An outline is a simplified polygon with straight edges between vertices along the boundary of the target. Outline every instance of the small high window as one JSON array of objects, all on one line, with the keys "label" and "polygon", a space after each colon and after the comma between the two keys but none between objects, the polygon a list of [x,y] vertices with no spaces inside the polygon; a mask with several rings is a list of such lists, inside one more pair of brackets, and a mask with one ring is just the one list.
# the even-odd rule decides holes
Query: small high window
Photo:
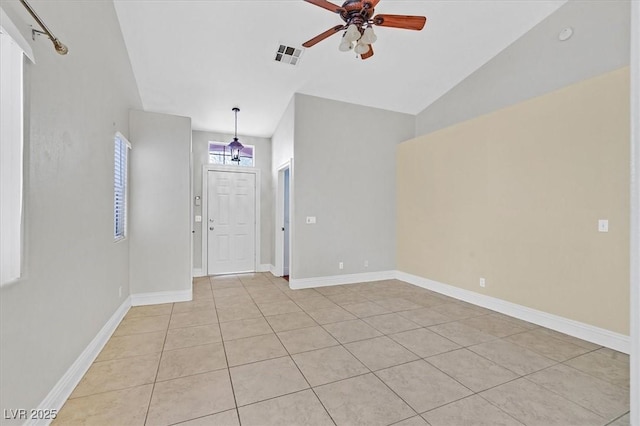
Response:
[{"label": "small high window", "polygon": [[232,165],[236,165],[248,167],[254,167],[254,156],[255,148],[251,145],[244,145],[244,147],[240,153],[240,163],[231,160],[231,153],[227,144],[219,142],[209,142],[209,164]]}]

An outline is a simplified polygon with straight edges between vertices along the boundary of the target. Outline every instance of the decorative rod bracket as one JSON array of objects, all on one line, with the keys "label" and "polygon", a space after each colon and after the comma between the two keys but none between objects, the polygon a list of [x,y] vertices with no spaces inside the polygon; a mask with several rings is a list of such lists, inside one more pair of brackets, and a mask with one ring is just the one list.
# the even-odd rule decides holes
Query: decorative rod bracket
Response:
[{"label": "decorative rod bracket", "polygon": [[67,46],[62,43],[59,39],[55,37],[34,10],[27,2],[26,0],[19,0],[42,29],[42,31],[38,30],[32,28],[32,37],[35,41],[35,36],[44,34],[51,40],[57,53],[61,55],[65,55],[69,52]]}]

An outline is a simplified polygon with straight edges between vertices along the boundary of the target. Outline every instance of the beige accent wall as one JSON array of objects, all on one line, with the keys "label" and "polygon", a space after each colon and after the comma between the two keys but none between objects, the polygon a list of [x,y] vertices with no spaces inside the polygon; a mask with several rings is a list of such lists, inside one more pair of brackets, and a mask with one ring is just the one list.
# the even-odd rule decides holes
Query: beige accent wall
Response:
[{"label": "beige accent wall", "polygon": [[[625,67],[489,114],[404,142],[397,149],[397,268],[402,271],[624,334],[629,332],[629,68]],[[609,233],[599,233],[597,227],[598,219],[609,219]],[[486,289],[479,288],[479,277],[486,277]]]}]

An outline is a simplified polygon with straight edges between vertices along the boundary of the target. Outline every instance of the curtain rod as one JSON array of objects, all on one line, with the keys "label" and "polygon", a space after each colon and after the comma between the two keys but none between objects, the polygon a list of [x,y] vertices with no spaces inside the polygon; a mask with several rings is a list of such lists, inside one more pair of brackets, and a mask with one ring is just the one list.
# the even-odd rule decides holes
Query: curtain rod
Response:
[{"label": "curtain rod", "polygon": [[39,34],[46,34],[50,39],[53,43],[55,49],[58,54],[62,55],[66,55],[68,52],[68,48],[56,37],[52,33],[37,14],[32,7],[28,4],[26,0],[19,0],[39,25],[43,31],[32,29],[32,35]]}]

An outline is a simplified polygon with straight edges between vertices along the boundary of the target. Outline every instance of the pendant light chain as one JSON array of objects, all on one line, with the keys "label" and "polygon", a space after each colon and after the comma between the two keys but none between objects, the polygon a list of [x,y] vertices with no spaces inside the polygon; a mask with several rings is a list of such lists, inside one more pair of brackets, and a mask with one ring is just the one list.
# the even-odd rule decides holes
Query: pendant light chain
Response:
[{"label": "pendant light chain", "polygon": [[235,127],[234,136],[237,140],[237,113],[239,112],[239,108],[235,107],[237,108],[234,108],[235,116]]}]

